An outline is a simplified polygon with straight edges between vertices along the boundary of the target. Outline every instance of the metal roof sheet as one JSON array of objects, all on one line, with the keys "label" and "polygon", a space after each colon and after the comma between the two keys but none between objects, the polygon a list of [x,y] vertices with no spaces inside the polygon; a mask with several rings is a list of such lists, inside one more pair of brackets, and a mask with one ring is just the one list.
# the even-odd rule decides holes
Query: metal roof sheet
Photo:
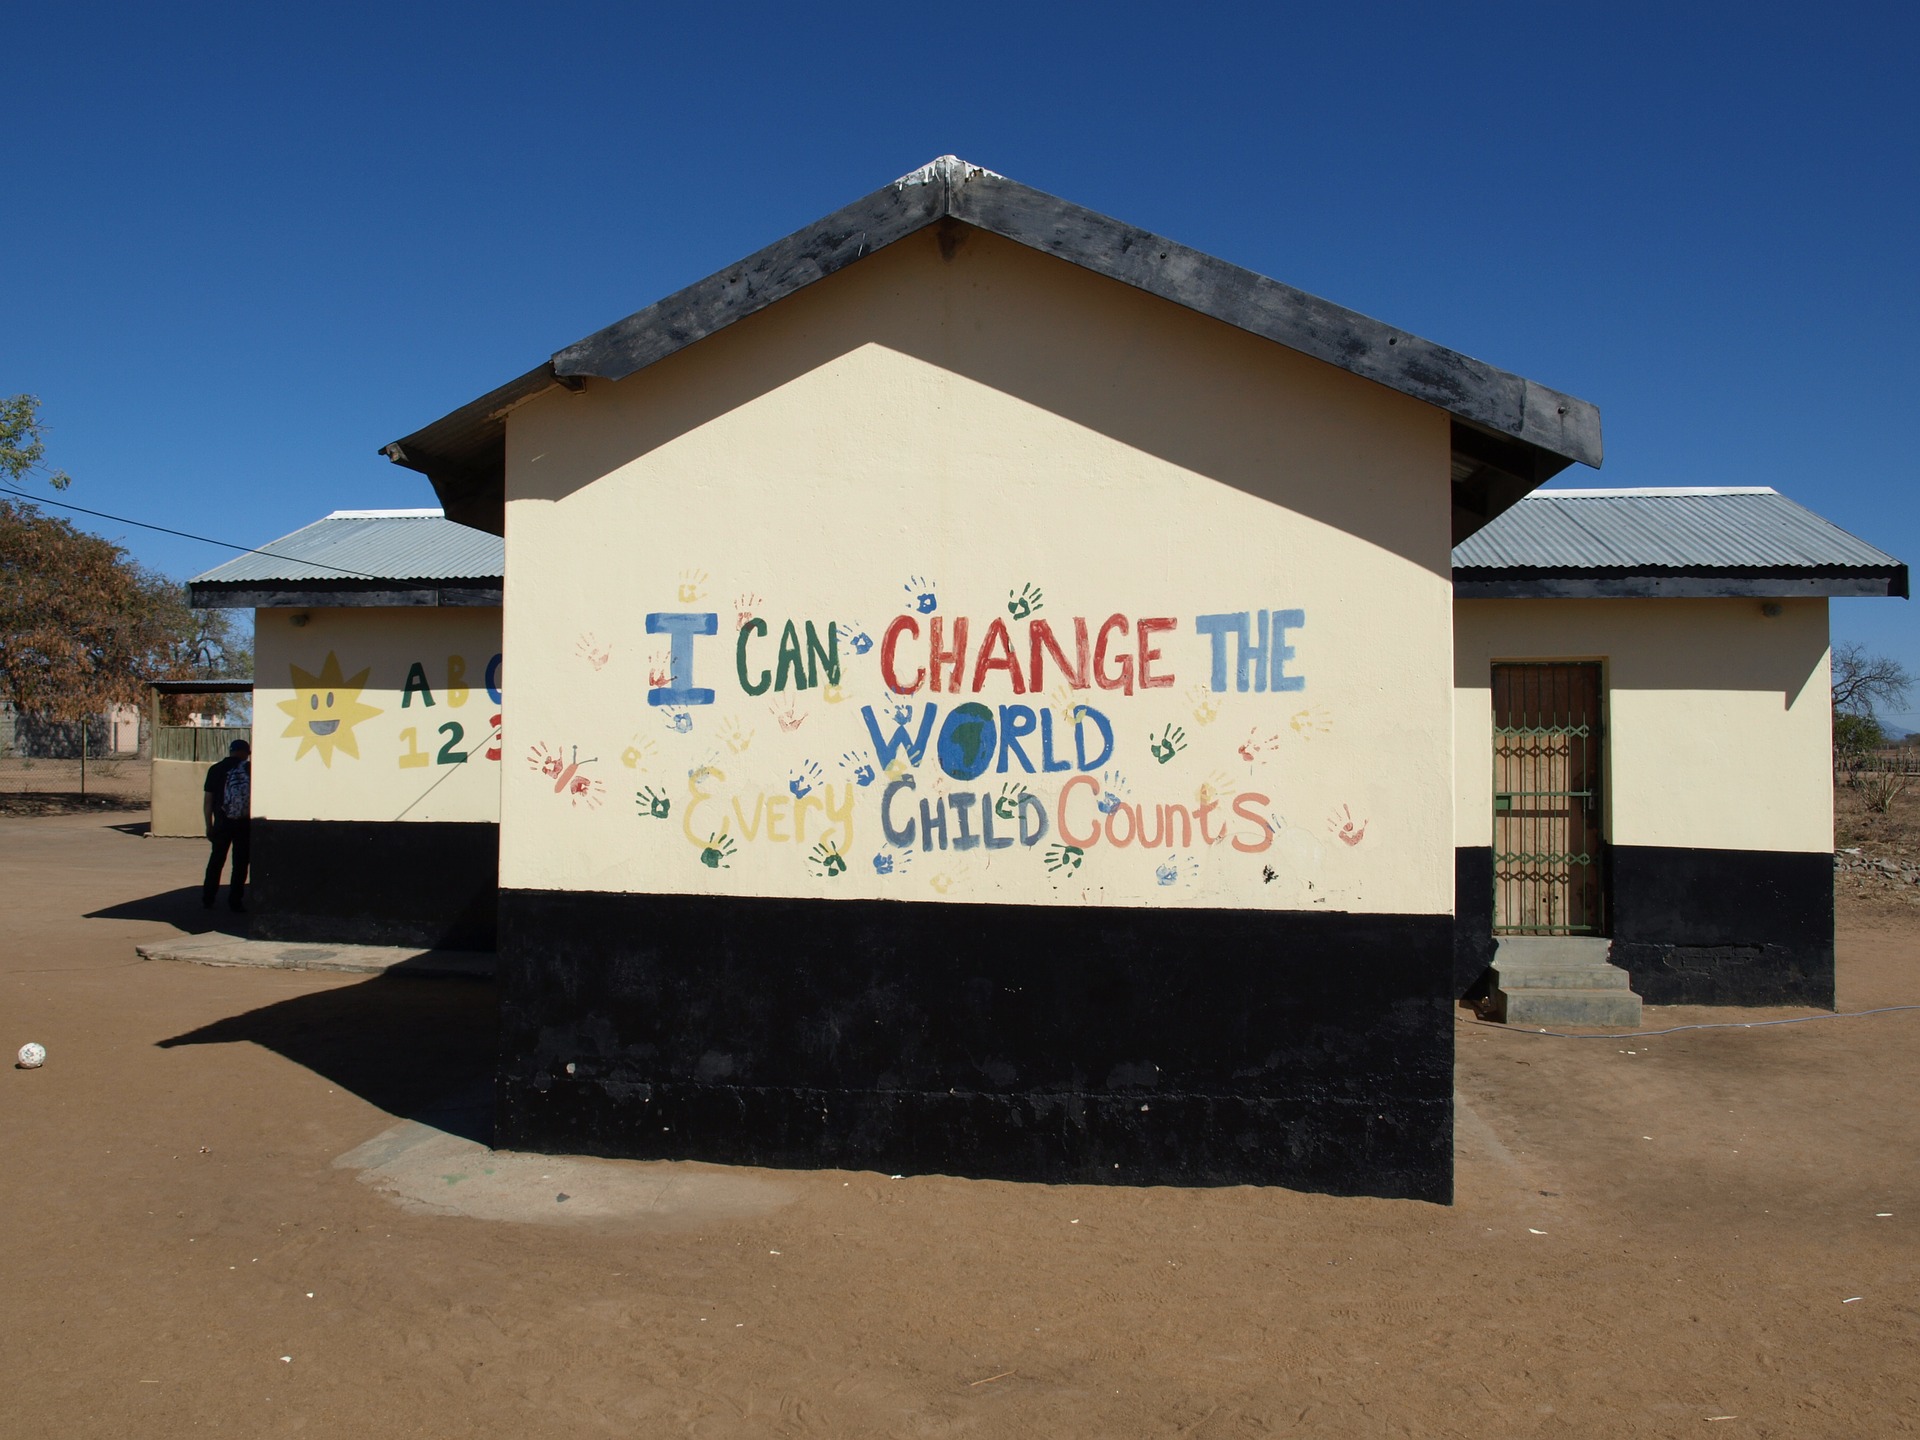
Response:
[{"label": "metal roof sheet", "polygon": [[1453,549],[1455,571],[1505,570],[1674,569],[1843,567],[1882,570],[1901,566],[1897,559],[1845,531],[1769,487],[1535,491]]},{"label": "metal roof sheet", "polygon": [[437,510],[409,511],[337,511],[253,552],[241,555],[192,579],[191,584],[315,581],[397,581],[500,580],[504,572],[504,542],[501,537],[449,521]]}]

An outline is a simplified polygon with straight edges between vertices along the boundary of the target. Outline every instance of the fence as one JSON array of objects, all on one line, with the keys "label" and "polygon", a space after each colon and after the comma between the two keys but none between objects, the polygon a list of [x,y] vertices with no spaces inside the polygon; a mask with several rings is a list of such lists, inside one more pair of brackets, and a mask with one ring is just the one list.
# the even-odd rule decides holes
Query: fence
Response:
[{"label": "fence", "polygon": [[1899,746],[1866,753],[1836,754],[1833,766],[1836,784],[1857,784],[1860,777],[1881,774],[1920,776],[1920,746]]},{"label": "fence", "polygon": [[226,757],[233,740],[250,741],[250,726],[177,726],[161,725],[155,733],[153,753],[156,760],[196,762],[209,765]]}]

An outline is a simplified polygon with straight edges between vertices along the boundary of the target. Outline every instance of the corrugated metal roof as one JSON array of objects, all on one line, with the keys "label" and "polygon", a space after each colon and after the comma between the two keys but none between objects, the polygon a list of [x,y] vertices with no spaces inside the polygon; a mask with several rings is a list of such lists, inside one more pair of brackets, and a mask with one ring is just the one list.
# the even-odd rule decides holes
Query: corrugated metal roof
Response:
[{"label": "corrugated metal roof", "polygon": [[1455,571],[1501,570],[1674,569],[1845,567],[1884,570],[1902,563],[1768,487],[1536,491],[1453,549]]},{"label": "corrugated metal roof", "polygon": [[338,511],[262,547],[259,552],[244,554],[194,578],[191,584],[356,580],[401,581],[500,580],[504,572],[504,540],[499,536],[449,521],[437,510],[409,511]]}]

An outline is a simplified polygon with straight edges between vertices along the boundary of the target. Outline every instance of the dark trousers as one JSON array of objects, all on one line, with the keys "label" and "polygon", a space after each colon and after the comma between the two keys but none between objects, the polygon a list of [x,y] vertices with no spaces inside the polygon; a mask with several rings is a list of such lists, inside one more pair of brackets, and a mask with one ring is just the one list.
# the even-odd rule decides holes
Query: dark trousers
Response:
[{"label": "dark trousers", "polygon": [[250,860],[250,821],[230,821],[216,817],[211,837],[212,854],[205,874],[202,895],[203,906],[212,906],[218,890],[222,871],[231,849],[232,865],[229,904],[235,910],[241,909]]}]

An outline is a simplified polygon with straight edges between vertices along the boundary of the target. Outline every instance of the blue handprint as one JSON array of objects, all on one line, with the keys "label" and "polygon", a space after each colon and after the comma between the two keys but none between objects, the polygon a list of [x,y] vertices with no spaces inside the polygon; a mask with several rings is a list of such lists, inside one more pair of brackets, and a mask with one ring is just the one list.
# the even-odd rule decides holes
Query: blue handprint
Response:
[{"label": "blue handprint", "polygon": [[894,857],[884,851],[873,855],[872,863],[876,874],[887,875],[894,872]]},{"label": "blue handprint", "polygon": [[903,586],[912,607],[922,614],[929,614],[937,610],[937,598],[934,584],[920,576],[913,576]]},{"label": "blue handprint", "polygon": [[669,709],[663,713],[663,717],[670,728],[677,733],[689,733],[693,728],[693,719],[691,713],[683,709]]},{"label": "blue handprint", "polygon": [[791,772],[788,787],[795,799],[805,798],[822,779],[823,772],[819,764],[812,761],[806,761]]},{"label": "blue handprint", "polygon": [[840,763],[842,768],[849,771],[855,783],[862,788],[872,785],[876,777],[876,771],[871,759],[866,752],[844,752]]},{"label": "blue handprint", "polygon": [[856,622],[843,622],[836,622],[838,632],[846,637],[849,645],[855,655],[864,655],[872,649],[874,641],[864,628]]},{"label": "blue handprint", "polygon": [[1176,883],[1179,874],[1177,865],[1171,855],[1167,861],[1159,865],[1155,872],[1157,883],[1162,886],[1170,886]]},{"label": "blue handprint", "polygon": [[1097,809],[1103,814],[1111,814],[1123,803],[1121,794],[1126,784],[1125,776],[1117,771],[1104,772],[1102,778],[1102,793],[1097,802]]}]

